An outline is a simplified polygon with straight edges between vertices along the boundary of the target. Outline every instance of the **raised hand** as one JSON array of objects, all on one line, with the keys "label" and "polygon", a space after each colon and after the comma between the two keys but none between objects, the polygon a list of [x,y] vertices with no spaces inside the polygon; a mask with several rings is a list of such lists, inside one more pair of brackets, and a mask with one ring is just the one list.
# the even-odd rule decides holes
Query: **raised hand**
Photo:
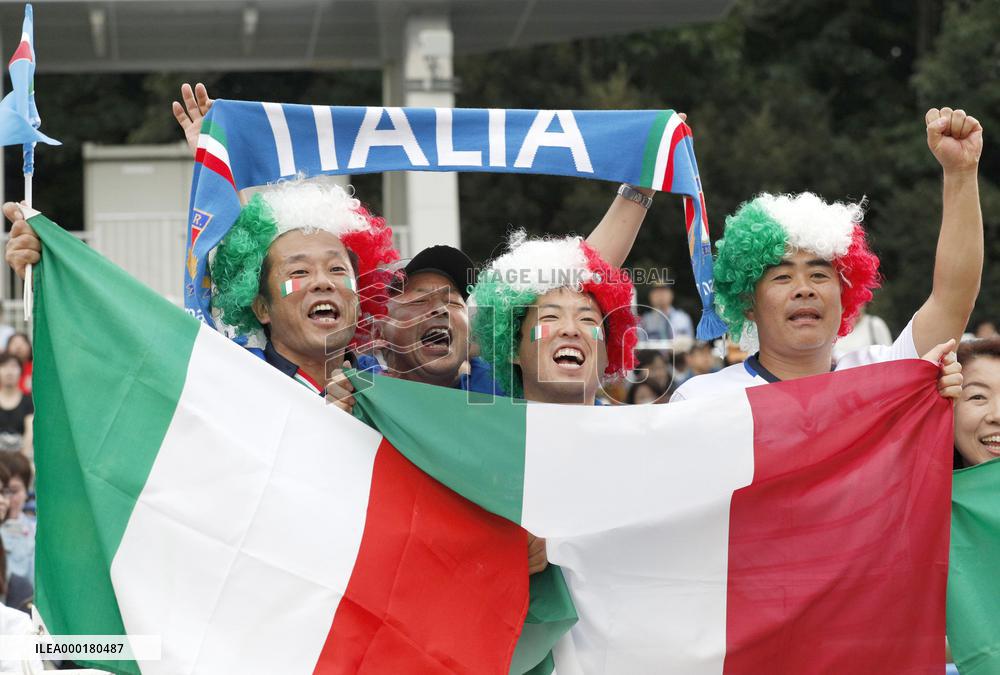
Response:
[{"label": "raised hand", "polygon": [[203,119],[208,112],[213,102],[209,97],[206,87],[201,83],[197,83],[193,89],[190,84],[184,83],[181,88],[181,94],[183,105],[175,100],[172,104],[172,111],[183,132],[193,155],[196,150]]},{"label": "raised hand", "polygon": [[927,144],[945,172],[973,172],[977,170],[983,146],[983,127],[977,119],[967,115],[964,110],[945,107],[940,109],[934,108],[928,110],[925,116],[927,127]]}]

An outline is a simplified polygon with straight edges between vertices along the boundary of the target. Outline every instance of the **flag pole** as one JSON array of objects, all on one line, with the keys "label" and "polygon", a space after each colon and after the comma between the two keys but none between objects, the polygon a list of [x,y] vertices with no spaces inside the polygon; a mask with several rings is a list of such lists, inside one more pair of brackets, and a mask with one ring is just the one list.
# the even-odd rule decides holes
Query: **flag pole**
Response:
[{"label": "flag pole", "polygon": [[[22,299],[24,320],[26,323],[26,330],[30,333],[33,299],[33,266],[30,264],[26,264]],[[27,207],[31,209],[32,203],[33,172],[24,174],[24,202]],[[34,147],[32,143],[32,152]]]}]

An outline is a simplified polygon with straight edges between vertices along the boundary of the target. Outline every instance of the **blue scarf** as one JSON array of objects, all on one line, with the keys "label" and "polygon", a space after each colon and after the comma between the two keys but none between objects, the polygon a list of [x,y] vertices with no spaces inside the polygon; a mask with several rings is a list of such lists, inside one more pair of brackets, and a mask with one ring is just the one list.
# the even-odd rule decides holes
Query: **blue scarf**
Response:
[{"label": "blue scarf", "polygon": [[189,312],[212,326],[210,306],[211,284],[207,267],[208,253],[220,242],[240,212],[239,190],[299,175],[354,174],[404,170],[497,172],[559,175],[627,183],[682,195],[689,252],[704,313],[696,331],[698,339],[712,339],[724,333],[726,327],[714,311],[712,260],[705,205],[690,129],[673,111],[583,111],[338,107],[216,100],[204,121],[198,147],[192,188],[185,276],[185,305]]}]

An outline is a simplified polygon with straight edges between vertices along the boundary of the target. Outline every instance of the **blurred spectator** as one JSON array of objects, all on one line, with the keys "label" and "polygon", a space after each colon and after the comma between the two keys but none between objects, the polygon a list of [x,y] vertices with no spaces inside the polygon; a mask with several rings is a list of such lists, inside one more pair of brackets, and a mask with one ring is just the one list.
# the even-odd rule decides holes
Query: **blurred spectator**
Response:
[{"label": "blurred spectator", "polygon": [[994,322],[987,320],[982,320],[977,323],[973,331],[974,337],[978,339],[991,338],[1000,336]]},{"label": "blurred spectator", "polygon": [[671,374],[668,389],[671,394],[681,384],[692,375],[687,362],[687,356],[686,351],[676,350],[668,353],[668,361],[671,365]]},{"label": "blurred spectator", "polygon": [[856,351],[875,345],[882,345],[889,346],[893,344],[893,337],[886,323],[882,318],[865,313],[863,309],[861,314],[850,333],[836,341],[833,348],[834,359],[838,359],[849,352]]},{"label": "blurred spectator", "polygon": [[33,456],[32,437],[32,429],[34,409],[30,396],[24,394],[19,387],[22,373],[21,361],[10,353],[2,353],[0,357],[0,451],[22,452],[28,457]]},{"label": "blurred spectator", "polygon": [[24,394],[30,395],[32,390],[32,382],[33,350],[28,336],[22,332],[16,332],[7,339],[6,346],[6,352],[18,358],[22,366],[22,373],[19,387]]},{"label": "blurred spectator", "polygon": [[692,347],[687,356],[687,364],[689,373],[693,376],[701,375],[715,372],[720,369],[721,363],[717,356],[711,343],[702,341],[698,341]]},{"label": "blurred spectator", "polygon": [[671,372],[667,360],[662,353],[656,350],[638,350],[637,355],[638,365],[636,371],[638,381],[647,381],[656,389],[665,391],[669,385]]},{"label": "blurred spectator", "polygon": [[682,336],[692,337],[694,333],[693,323],[689,315],[682,310],[673,307],[674,293],[672,286],[666,285],[657,285],[652,288],[649,295],[649,305],[653,308],[642,315],[640,325],[644,329],[648,340],[671,339]]},{"label": "blurred spectator", "polygon": [[7,560],[7,575],[16,574],[30,579],[34,578],[35,533],[36,521],[22,512],[28,493],[28,489],[31,485],[33,473],[30,461],[20,453],[0,453],[0,462],[9,472],[11,477],[5,489],[10,504],[7,518],[0,526],[0,531]]},{"label": "blurred spectator", "polygon": [[601,387],[598,391],[597,396],[598,401],[603,405],[620,405],[624,403],[628,394],[628,383],[624,378],[616,377],[603,381]]},{"label": "blurred spectator", "polygon": [[[0,546],[0,600],[9,607],[28,612],[33,595],[32,581],[24,576],[13,574],[8,569],[5,550]],[[9,484],[11,475],[6,466],[0,463],[0,522],[4,521],[9,511],[10,501],[8,495],[10,491]]]},{"label": "blurred spectator", "polygon": [[664,391],[659,389],[654,386],[648,381],[635,383],[629,390],[626,399],[626,403],[630,405],[636,405],[650,403],[661,403],[666,402],[667,398]]},{"label": "blurred spectator", "polygon": [[722,366],[727,367],[734,364],[743,362],[748,358],[749,354],[741,350],[739,343],[728,339],[726,341],[726,351]]}]

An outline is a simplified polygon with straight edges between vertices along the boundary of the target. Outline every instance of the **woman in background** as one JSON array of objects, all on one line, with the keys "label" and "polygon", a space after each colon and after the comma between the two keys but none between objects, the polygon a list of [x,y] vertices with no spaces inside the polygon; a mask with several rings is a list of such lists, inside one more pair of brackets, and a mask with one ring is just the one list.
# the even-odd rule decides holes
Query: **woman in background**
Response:
[{"label": "woman in background", "polygon": [[30,396],[32,391],[32,380],[33,352],[30,340],[26,334],[22,332],[16,332],[8,338],[5,351],[14,355],[20,362],[22,366],[22,374],[19,386],[23,394]]},{"label": "woman in background", "polygon": [[32,430],[34,410],[31,398],[22,392],[19,385],[22,377],[22,368],[20,360],[11,353],[0,354],[0,451],[20,452],[30,459],[33,455]]}]

